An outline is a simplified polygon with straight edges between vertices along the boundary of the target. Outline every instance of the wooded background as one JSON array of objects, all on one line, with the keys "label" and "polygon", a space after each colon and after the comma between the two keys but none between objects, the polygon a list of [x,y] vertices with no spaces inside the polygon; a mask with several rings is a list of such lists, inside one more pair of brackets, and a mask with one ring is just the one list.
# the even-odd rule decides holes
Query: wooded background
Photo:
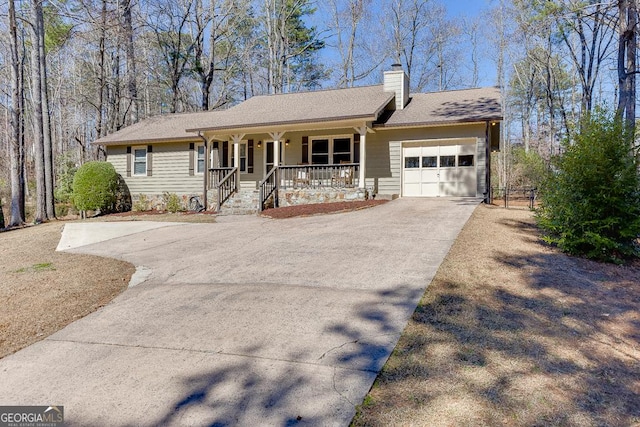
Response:
[{"label": "wooded background", "polygon": [[[0,191],[9,225],[20,225],[27,216],[37,222],[55,217],[54,201],[68,201],[73,171],[85,161],[104,157],[99,147],[89,145],[94,140],[152,115],[227,108],[255,95],[379,83],[391,63],[401,62],[410,79],[412,92],[445,90],[476,87],[491,74],[504,95],[504,117],[502,149],[496,156],[496,185],[503,186],[528,179],[515,169],[519,156],[534,154],[545,163],[560,152],[562,140],[576,132],[581,117],[598,105],[617,110],[632,126],[635,122],[635,93],[637,12],[636,0],[600,1],[558,0],[501,0],[487,3],[485,11],[472,17],[448,15],[445,0],[330,0],[319,2],[304,0],[49,0],[11,0],[0,3]],[[25,201],[33,201],[33,212],[25,212]]]}]

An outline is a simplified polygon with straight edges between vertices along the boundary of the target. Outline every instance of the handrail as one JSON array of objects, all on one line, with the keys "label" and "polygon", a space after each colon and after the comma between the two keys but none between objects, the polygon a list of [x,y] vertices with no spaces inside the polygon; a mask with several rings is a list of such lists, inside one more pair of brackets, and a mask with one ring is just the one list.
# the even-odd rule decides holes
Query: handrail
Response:
[{"label": "handrail", "polygon": [[259,184],[259,211],[262,212],[265,208],[266,203],[269,198],[273,193],[274,197],[274,207],[278,206],[278,166],[272,168],[270,172],[266,176]]},{"label": "handrail", "polygon": [[217,186],[218,194],[217,203],[217,207],[216,211],[219,212],[221,205],[231,197],[237,190],[238,183],[236,179],[237,175],[237,167],[227,168],[231,170],[218,182]]},{"label": "handrail", "polygon": [[235,168],[232,167],[220,167],[216,168],[210,168],[209,171],[210,175],[209,184],[209,189],[217,188],[218,184],[222,181],[227,174]]}]

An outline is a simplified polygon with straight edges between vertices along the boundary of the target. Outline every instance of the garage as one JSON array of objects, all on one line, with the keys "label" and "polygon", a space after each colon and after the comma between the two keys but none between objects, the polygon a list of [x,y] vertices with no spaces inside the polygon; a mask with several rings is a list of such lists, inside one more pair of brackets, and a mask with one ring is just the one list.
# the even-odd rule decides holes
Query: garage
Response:
[{"label": "garage", "polygon": [[468,143],[439,141],[437,142],[404,143],[402,151],[403,155],[402,162],[402,195],[408,197],[444,197],[448,196],[473,197],[477,196],[476,149],[475,141],[469,141]]}]

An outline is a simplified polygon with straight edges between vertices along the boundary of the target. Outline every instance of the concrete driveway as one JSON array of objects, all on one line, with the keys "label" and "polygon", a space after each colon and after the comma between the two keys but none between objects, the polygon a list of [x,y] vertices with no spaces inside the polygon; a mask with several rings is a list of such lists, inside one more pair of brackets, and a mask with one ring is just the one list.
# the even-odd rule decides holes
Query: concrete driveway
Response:
[{"label": "concrete driveway", "polygon": [[347,426],[391,352],[416,305],[459,232],[479,202],[469,199],[401,199],[373,208],[349,213],[274,221],[257,217],[221,217],[216,224],[98,223],[66,225],[61,246],[77,246],[70,251],[121,258],[143,268],[145,281],[127,290],[108,306],[74,323],[50,337],[0,361],[0,405],[64,405],[67,425],[155,426],[160,425],[264,425],[281,426],[300,425]]}]

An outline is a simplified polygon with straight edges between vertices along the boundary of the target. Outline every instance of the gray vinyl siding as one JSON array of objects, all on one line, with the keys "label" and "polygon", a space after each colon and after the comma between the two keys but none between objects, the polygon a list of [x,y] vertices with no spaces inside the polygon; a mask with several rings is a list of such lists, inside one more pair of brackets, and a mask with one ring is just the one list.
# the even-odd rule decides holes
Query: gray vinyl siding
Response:
[{"label": "gray vinyl siding", "polygon": [[477,196],[483,196],[486,191],[487,187],[486,182],[486,138],[478,138],[477,143],[477,152],[476,156],[477,160],[477,183],[478,191]]},{"label": "gray vinyl siding", "polygon": [[[385,130],[379,129],[366,135],[366,186],[373,189],[376,194],[385,195],[400,195],[402,191],[402,144],[414,141],[443,140],[454,138],[477,138],[477,169],[478,195],[482,195],[486,189],[485,174],[486,161],[485,146],[485,124],[470,124],[466,125]],[[180,195],[201,194],[203,189],[203,174],[189,175],[189,142],[183,143],[163,143],[153,144],[153,176],[126,176],[126,146],[107,146],[108,160],[124,178],[133,197],[140,194],[153,195],[161,195],[164,191]],[[314,137],[345,135],[353,136],[356,131],[352,128],[335,129],[284,133],[283,140],[289,140],[289,145],[285,147],[284,165],[297,165],[302,163],[302,137],[307,136],[310,140]],[[253,189],[264,176],[264,155],[266,144],[271,139],[269,135],[261,133],[245,135],[245,140],[253,139],[254,143],[254,172],[250,174],[241,174],[240,185],[242,189]],[[229,142],[229,150],[233,150],[233,145]]]},{"label": "gray vinyl siding", "polygon": [[160,195],[164,192],[174,193],[180,195],[201,194],[204,187],[204,174],[189,175],[189,143],[164,143],[153,145],[152,160],[152,176],[126,176],[126,146],[107,147],[107,160],[125,180],[132,196],[141,194],[150,195]]}]

